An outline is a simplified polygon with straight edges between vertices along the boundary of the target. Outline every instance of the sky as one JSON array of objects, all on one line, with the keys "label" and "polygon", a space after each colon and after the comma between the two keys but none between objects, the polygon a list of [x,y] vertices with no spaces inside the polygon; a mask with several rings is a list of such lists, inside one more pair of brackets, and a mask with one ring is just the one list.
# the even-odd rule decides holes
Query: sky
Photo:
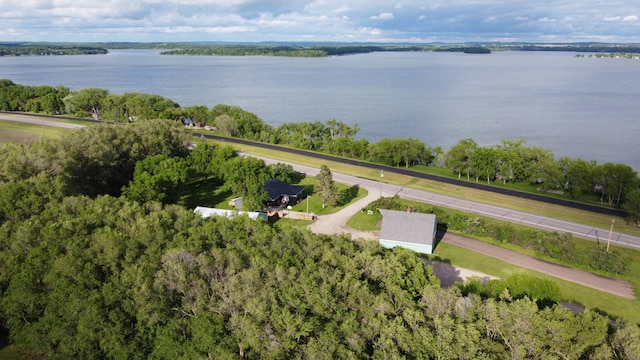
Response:
[{"label": "sky", "polygon": [[472,42],[603,42],[640,43],[640,0],[634,0],[376,0],[50,0],[0,0],[0,41],[109,42],[121,41],[138,42],[171,42],[194,41],[229,42],[399,42],[422,43],[443,42],[447,43]]}]

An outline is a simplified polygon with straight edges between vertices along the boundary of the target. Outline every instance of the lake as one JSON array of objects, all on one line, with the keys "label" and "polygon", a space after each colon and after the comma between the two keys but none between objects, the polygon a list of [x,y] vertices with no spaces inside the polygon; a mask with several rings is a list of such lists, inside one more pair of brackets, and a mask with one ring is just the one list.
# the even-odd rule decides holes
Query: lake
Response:
[{"label": "lake", "polygon": [[358,123],[362,129],[358,136],[375,142],[383,137],[411,137],[424,141],[427,146],[448,148],[464,138],[472,138],[481,146],[492,146],[504,139],[526,138],[526,144],[552,150],[557,158],[564,156],[604,162],[624,163],[640,171],[640,60],[577,58],[571,52],[497,52],[487,55],[421,52],[390,52],[321,58],[163,56],[153,50],[113,50],[107,55],[31,57],[0,57],[0,77],[25,85],[63,85],[75,90],[91,87],[106,88],[112,93],[139,92],[167,96],[182,106],[201,105],[211,107],[217,104],[237,105],[256,114],[266,122],[275,126],[284,123],[335,119],[351,125]]}]

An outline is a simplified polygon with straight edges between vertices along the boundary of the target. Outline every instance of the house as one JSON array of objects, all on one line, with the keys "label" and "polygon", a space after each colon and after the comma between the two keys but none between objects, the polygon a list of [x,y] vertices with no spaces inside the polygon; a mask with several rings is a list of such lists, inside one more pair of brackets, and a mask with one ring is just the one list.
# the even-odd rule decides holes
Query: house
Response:
[{"label": "house", "polygon": [[437,227],[436,215],[430,214],[425,214],[408,211],[399,211],[383,209],[379,209],[383,216],[381,228],[380,244],[387,248],[392,248],[398,246],[410,249],[420,253],[428,254],[432,254],[435,246],[435,238]]},{"label": "house", "polygon": [[205,218],[212,216],[223,216],[228,218],[232,218],[236,216],[243,215],[255,220],[259,219],[260,220],[267,221],[268,219],[266,213],[258,212],[251,212],[232,210],[205,207],[197,206],[194,211],[199,214]]},{"label": "house", "polygon": [[268,195],[267,204],[269,206],[279,206],[291,204],[296,204],[301,197],[305,187],[301,186],[291,185],[285,182],[275,179],[265,181],[264,188]]}]

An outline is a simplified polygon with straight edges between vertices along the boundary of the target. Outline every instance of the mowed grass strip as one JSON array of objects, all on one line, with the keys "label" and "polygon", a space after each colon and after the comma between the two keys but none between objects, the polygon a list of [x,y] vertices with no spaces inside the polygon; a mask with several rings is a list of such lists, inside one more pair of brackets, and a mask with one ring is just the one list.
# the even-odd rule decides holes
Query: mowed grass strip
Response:
[{"label": "mowed grass strip", "polygon": [[[444,261],[453,265],[462,267],[500,278],[504,278],[514,273],[525,273],[538,277],[552,279],[562,288],[564,301],[581,305],[585,307],[611,316],[624,318],[636,323],[640,323],[640,300],[627,299],[556,278],[510,264],[495,258],[483,255],[449,244],[441,242],[437,247],[434,255],[424,256],[432,260]],[[633,268],[634,273],[639,269]]]},{"label": "mowed grass strip", "polygon": [[56,138],[61,136],[65,132],[70,130],[36,124],[26,123],[12,121],[0,120],[0,143],[7,143],[11,142],[20,143],[46,137]]},{"label": "mowed grass strip", "polygon": [[[628,222],[623,218],[604,215],[537,201],[532,201],[517,197],[498,194],[480,190],[433,181],[425,180],[393,173],[385,172],[384,182],[468,200],[549,217],[607,229],[611,226],[611,220],[615,220],[615,231],[640,236],[640,229],[634,224]],[[242,152],[289,162],[298,163],[319,168],[323,164],[328,166],[332,172],[344,173],[377,181],[381,178],[379,170],[355,166],[302,155],[267,149],[246,145],[232,144],[232,146]]]}]

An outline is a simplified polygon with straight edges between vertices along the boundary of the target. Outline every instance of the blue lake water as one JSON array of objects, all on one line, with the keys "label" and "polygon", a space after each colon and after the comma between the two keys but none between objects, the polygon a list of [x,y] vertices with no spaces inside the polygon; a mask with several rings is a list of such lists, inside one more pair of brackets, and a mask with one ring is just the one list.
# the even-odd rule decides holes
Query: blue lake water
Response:
[{"label": "blue lake water", "polygon": [[564,156],[604,162],[625,163],[640,171],[640,60],[576,58],[573,53],[551,52],[495,52],[489,55],[474,55],[454,53],[379,53],[323,58],[234,57],[159,56],[156,50],[112,50],[108,55],[40,57],[0,57],[0,77],[25,85],[63,85],[75,90],[91,87],[107,88],[111,93],[140,92],[165,96],[184,106],[226,104],[239,106],[256,114],[266,122],[276,126],[282,123],[336,119],[349,124],[358,123],[362,129],[358,136],[374,141],[384,137],[410,137],[419,139],[429,146],[441,146],[445,149],[465,138],[472,138],[482,146],[495,145],[503,139],[525,138],[528,145],[552,150],[557,158]]}]

